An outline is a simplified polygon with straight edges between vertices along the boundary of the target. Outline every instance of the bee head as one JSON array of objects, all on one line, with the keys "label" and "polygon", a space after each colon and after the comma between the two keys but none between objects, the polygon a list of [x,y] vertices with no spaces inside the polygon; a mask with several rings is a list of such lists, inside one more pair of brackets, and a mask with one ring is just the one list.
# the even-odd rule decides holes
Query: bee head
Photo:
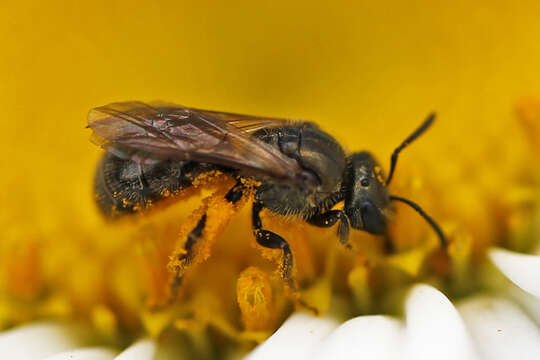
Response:
[{"label": "bee head", "polygon": [[370,153],[364,151],[355,153],[349,156],[347,160],[347,168],[344,175],[342,191],[344,195],[345,205],[344,210],[349,219],[350,223],[353,228],[366,231],[373,234],[385,234],[387,227],[387,222],[390,200],[390,196],[382,173],[382,169]]},{"label": "bee head", "polygon": [[391,182],[400,152],[429,128],[435,119],[435,114],[431,113],[421,125],[394,150],[391,157],[389,177],[385,179],[380,166],[371,154],[365,151],[354,153],[347,158],[347,165],[342,184],[342,192],[344,200],[344,210],[352,227],[361,230],[374,234],[381,235],[387,233],[387,225],[390,212],[390,201],[399,201],[411,207],[428,222],[437,234],[443,247],[447,245],[446,239],[438,224],[413,201],[389,194],[388,186]]}]

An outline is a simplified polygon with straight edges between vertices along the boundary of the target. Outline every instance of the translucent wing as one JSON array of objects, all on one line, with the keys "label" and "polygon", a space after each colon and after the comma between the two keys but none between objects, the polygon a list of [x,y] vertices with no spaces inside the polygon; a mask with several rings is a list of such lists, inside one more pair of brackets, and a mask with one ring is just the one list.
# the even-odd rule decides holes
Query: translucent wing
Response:
[{"label": "translucent wing", "polygon": [[283,126],[303,123],[299,121],[290,119],[283,119],[239,114],[207,110],[191,109],[192,110],[197,111],[211,117],[218,118],[248,133],[252,133],[264,128],[282,127]]},{"label": "translucent wing", "polygon": [[88,116],[88,125],[94,132],[93,141],[118,156],[132,159],[138,162],[150,162],[163,159],[188,160],[211,163],[250,171],[283,180],[306,181],[306,173],[296,161],[286,156],[273,147],[251,136],[253,132],[263,128],[275,127],[294,123],[289,120],[266,118],[188,108],[172,104],[156,103],[151,105],[140,102],[115,103],[92,109]]}]

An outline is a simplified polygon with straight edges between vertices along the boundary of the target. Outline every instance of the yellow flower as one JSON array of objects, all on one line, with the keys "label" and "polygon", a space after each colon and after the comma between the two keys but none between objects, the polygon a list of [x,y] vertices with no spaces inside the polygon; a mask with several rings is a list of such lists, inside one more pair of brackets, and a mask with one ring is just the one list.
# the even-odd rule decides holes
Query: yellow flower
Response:
[{"label": "yellow flower", "polygon": [[[8,3],[0,15],[0,36],[4,56],[0,57],[2,114],[0,198],[0,328],[10,332],[0,335],[0,350],[21,351],[30,338],[44,339],[46,351],[28,352],[27,358],[48,356],[81,347],[98,346],[101,358],[112,358],[130,343],[130,352],[147,359],[153,352],[172,354],[189,353],[192,358],[239,357],[261,344],[252,354],[253,358],[295,347],[299,357],[315,352],[321,357],[346,349],[346,354],[398,350],[420,359],[419,352],[442,354],[504,358],[503,346],[537,351],[538,338],[525,336],[519,329],[537,334],[538,291],[532,274],[538,274],[536,255],[540,230],[540,173],[537,168],[540,139],[540,76],[536,76],[540,59],[538,9],[537,1],[486,4],[417,2],[368,3],[256,2],[250,4],[120,1],[113,4],[56,2],[48,3]],[[385,170],[390,152],[433,109],[439,114],[434,127],[402,154],[391,191],[417,201],[442,227],[451,243],[447,253],[442,252],[430,227],[410,208],[397,204],[391,230],[397,253],[385,256],[381,239],[353,230],[351,252],[340,245],[334,228],[320,230],[299,221],[263,214],[265,225],[290,239],[300,295],[284,285],[279,276],[280,251],[259,248],[250,229],[249,200],[234,207],[219,199],[234,182],[221,174],[220,181],[198,187],[153,212],[116,221],[104,220],[95,207],[92,191],[93,173],[102,151],[89,143],[90,131],[84,129],[86,112],[97,105],[129,99],[153,100],[157,98],[196,107],[313,120],[340,141],[350,152],[367,149],[376,154]],[[183,263],[178,260],[186,233],[197,223],[203,209],[206,205],[212,220],[193,267],[188,270],[174,302],[169,305],[171,270],[183,272]],[[66,329],[57,322],[83,323],[84,335],[74,338],[70,324]],[[10,328],[45,319],[57,324],[25,328]],[[304,304],[320,311],[320,318],[305,312]]]}]

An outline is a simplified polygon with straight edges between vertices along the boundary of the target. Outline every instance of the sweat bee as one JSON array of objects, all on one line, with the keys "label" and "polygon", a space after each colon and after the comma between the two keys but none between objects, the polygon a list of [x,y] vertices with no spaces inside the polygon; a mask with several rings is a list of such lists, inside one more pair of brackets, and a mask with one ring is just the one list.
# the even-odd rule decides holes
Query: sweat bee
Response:
[{"label": "sweat bee", "polygon": [[[335,139],[312,122],[262,117],[196,109],[165,103],[121,102],[94,108],[89,112],[88,127],[94,132],[94,141],[107,150],[97,168],[95,179],[95,193],[99,209],[107,216],[114,217],[136,212],[164,199],[167,194],[177,194],[191,187],[199,176],[216,171],[231,175],[237,182],[225,195],[225,202],[235,204],[245,196],[246,179],[257,184],[253,192],[252,217],[253,235],[261,246],[282,251],[281,276],[292,288],[293,255],[287,240],[264,226],[259,213],[264,209],[283,215],[294,215],[312,225],[325,228],[337,225],[338,240],[348,248],[350,227],[377,235],[387,236],[392,202],[397,201],[409,205],[423,217],[437,234],[442,247],[447,247],[446,239],[438,224],[413,201],[389,193],[389,188],[400,152],[428,129],[435,119],[435,114],[430,114],[422,124],[394,150],[391,157],[389,175],[385,178],[380,166],[371,153],[364,151],[347,154]],[[192,263],[197,243],[204,235],[208,215],[204,212],[187,237],[172,269],[176,273],[171,287],[179,287],[187,266]],[[343,210],[333,208],[342,201]]]}]

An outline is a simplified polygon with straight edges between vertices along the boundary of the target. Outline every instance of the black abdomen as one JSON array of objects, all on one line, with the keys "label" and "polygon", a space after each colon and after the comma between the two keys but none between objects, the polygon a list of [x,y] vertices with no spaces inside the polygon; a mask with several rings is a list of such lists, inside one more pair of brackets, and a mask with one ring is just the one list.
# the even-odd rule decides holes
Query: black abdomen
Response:
[{"label": "black abdomen", "polygon": [[104,214],[111,217],[115,217],[125,214],[134,213],[145,208],[150,204],[154,203],[191,186],[194,179],[203,173],[216,170],[216,166],[208,164],[184,161],[176,161],[166,160],[150,164],[139,164],[131,160],[121,159],[107,152],[100,161],[96,171],[94,188],[97,205]]}]

